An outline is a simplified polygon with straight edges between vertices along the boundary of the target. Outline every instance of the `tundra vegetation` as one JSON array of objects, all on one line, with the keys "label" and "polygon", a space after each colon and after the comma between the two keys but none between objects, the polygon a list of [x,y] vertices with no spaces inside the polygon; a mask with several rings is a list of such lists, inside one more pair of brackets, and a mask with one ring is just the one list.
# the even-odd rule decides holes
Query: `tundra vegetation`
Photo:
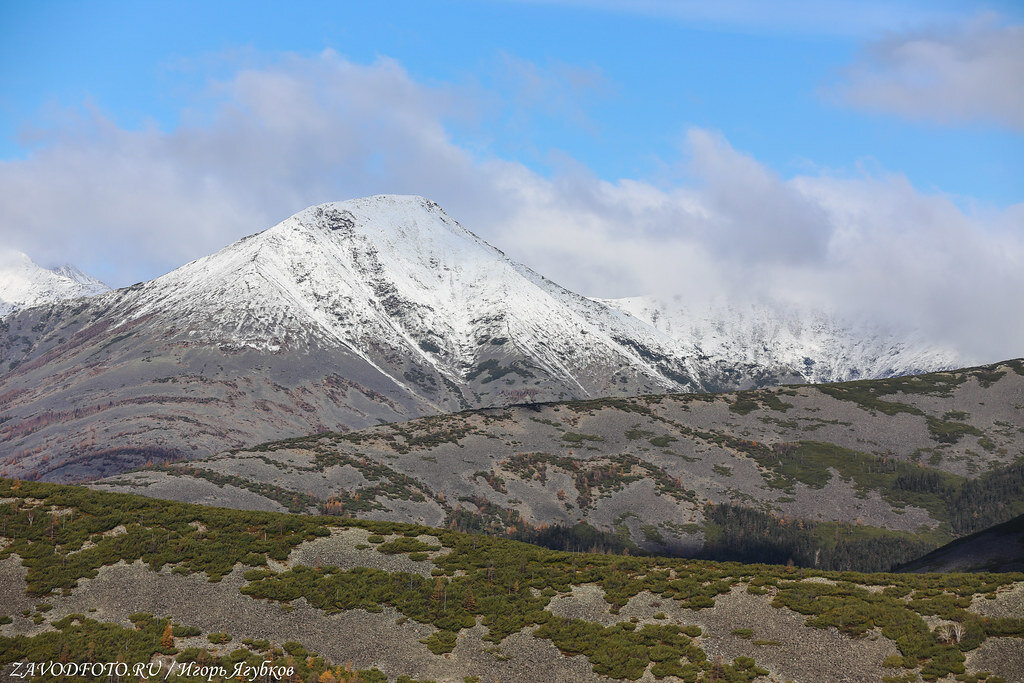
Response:
[{"label": "tundra vegetation", "polygon": [[[146,493],[154,475],[178,482],[163,494],[189,500],[190,481],[240,489],[293,512],[429,523],[464,532],[481,532],[558,549],[661,554],[724,561],[765,561],[832,570],[889,571],[942,545],[1024,514],[1024,404],[1019,399],[1024,382],[1024,361],[1012,360],[988,366],[910,377],[714,394],[660,395],[527,405],[434,416],[347,433],[326,432],[267,443],[190,462],[157,465],[95,484],[98,488]],[[331,478],[342,469],[359,474],[349,485]],[[637,511],[636,520],[621,521],[621,510]]]},{"label": "tundra vegetation", "polygon": [[[151,570],[202,575],[216,583],[238,565],[247,566],[242,594],[287,605],[301,599],[327,614],[356,610],[379,613],[386,607],[434,630],[422,642],[438,658],[453,650],[465,630],[482,624],[485,640],[498,644],[522,630],[550,642],[565,654],[586,656],[595,674],[632,681],[646,674],[689,681],[750,681],[769,672],[758,663],[755,642],[750,653],[727,662],[705,652],[702,628],[684,622],[664,623],[662,612],[653,620],[601,623],[559,616],[549,609],[552,599],[581,586],[599,586],[612,616],[644,591],[681,610],[713,610],[720,596],[738,589],[770,597],[772,608],[804,614],[807,628],[834,628],[851,638],[882,637],[892,642],[900,654],[885,662],[896,680],[935,680],[952,674],[971,681],[985,674],[966,670],[966,654],[993,638],[1024,638],[1024,617],[988,617],[971,610],[972,601],[1024,585],[1024,574],[897,574],[817,571],[790,566],[563,552],[494,537],[394,522],[213,508],[51,484],[0,480],[0,559],[19,557],[36,610],[2,620],[33,618],[44,624],[46,612],[106,564],[141,561]],[[394,680],[394,673],[352,668],[329,662],[297,642],[252,641],[228,632],[207,633],[151,614],[132,615],[132,627],[75,614],[50,622],[34,635],[0,633],[0,665],[18,661],[109,661],[146,662],[160,656],[205,663],[272,662],[295,667],[297,681]],[[307,566],[286,561],[295,547],[345,528],[365,529],[369,546],[384,555],[430,556],[430,575],[363,567]],[[179,649],[176,639],[201,635],[206,645]]]}]

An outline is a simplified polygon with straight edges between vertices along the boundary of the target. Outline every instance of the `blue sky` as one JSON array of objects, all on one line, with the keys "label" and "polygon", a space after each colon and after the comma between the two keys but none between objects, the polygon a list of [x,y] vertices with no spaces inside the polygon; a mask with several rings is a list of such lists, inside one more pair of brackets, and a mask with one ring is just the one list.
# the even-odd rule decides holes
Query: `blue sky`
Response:
[{"label": "blue sky", "polygon": [[[500,101],[488,119],[486,134],[468,130],[463,139],[547,173],[563,152],[608,180],[658,174],[664,161],[676,157],[683,133],[690,125],[718,129],[735,145],[787,176],[813,165],[842,170],[866,161],[905,174],[917,185],[1000,205],[1020,202],[1024,193],[1024,143],[1020,133],[990,120],[946,125],[846,107],[829,93],[865,46],[889,33],[968,21],[989,10],[1018,23],[1024,14],[1019,3],[932,2],[901,3],[782,3],[770,12],[739,6],[712,16],[686,2],[591,3],[425,2],[421,0],[389,3],[151,2],[67,2],[5,3],[0,13],[0,158],[17,158],[32,145],[18,133],[47,119],[55,107],[74,107],[88,101],[123,126],[175,126],[184,99],[238,63],[273,59],[281,53],[316,54],[328,47],[360,64],[385,56],[399,61],[417,81],[487,89]],[[583,83],[562,102],[532,99],[515,68],[527,63],[543,70],[576,69]]]},{"label": "blue sky", "polygon": [[506,252],[572,289],[594,296],[679,295],[692,299],[755,297],[905,322],[980,359],[1022,354],[1024,339],[1024,10],[1019,2],[928,2],[608,0],[437,1],[401,0],[390,2],[8,2],[0,4],[0,247],[20,249],[47,266],[70,260],[116,286],[154,277],[315,203],[377,193],[423,194],[437,200],[458,220]]}]

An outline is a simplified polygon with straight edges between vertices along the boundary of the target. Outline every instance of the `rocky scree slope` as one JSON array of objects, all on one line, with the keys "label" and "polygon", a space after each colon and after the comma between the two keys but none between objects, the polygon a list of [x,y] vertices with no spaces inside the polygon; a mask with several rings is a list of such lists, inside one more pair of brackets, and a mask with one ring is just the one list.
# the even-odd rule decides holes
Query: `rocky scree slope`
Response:
[{"label": "rocky scree slope", "polygon": [[805,566],[841,569],[884,570],[922,555],[944,543],[1024,513],[1024,361],[1016,360],[977,368],[919,376],[713,394],[665,395],[506,407],[430,417],[343,434],[323,433],[236,450],[183,464],[145,469],[96,482],[94,487],[178,500],[250,509],[320,512],[475,530],[572,548],[608,547],[751,561],[795,562]]}]

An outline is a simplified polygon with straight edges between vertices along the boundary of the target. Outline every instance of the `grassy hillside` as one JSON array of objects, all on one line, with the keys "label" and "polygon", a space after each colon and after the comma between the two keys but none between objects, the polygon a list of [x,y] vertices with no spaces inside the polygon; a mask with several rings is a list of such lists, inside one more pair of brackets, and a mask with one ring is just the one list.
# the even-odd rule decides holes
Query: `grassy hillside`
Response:
[{"label": "grassy hillside", "polygon": [[[1012,611],[1024,592],[1024,574],[868,574],[646,557],[557,552],[508,540],[398,523],[212,508],[56,485],[0,480],[0,624],[0,664],[10,676],[15,662],[112,662],[218,666],[290,666],[301,681],[361,680],[623,680],[746,681],[770,675],[781,680],[933,680],[954,673],[962,680],[1004,680],[1020,673],[1024,619]],[[167,680],[201,680],[193,675]]]},{"label": "grassy hillside", "polygon": [[1024,513],[1024,361],[1014,360],[983,367],[911,377],[719,394],[670,395],[519,406],[438,416],[346,433],[325,433],[224,453],[206,459],[154,467],[96,483],[97,488],[238,508],[319,513],[418,523],[529,540],[562,549],[622,549],[725,560],[785,562],[825,569],[879,571],[909,561],[945,543]]}]

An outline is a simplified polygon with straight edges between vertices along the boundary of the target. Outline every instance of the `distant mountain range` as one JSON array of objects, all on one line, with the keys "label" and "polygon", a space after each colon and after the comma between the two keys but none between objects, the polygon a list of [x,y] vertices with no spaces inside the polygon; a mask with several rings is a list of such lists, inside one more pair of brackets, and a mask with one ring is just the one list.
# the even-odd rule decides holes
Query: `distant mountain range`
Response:
[{"label": "distant mountain range", "polygon": [[[157,279],[112,292],[88,277],[17,266],[28,289],[0,289],[0,297],[21,308],[3,318],[0,338],[0,473],[64,480],[110,474],[148,461],[198,456],[272,439],[326,430],[344,430],[456,410],[517,403],[671,392],[704,392],[799,382],[887,376],[955,367],[959,361],[953,353],[875,329],[848,329],[829,316],[792,312],[780,317],[767,308],[712,308],[695,315],[674,303],[644,299],[596,300],[577,295],[512,260],[455,222],[437,204],[417,196],[379,196],[313,207]],[[78,286],[56,287],[44,273]]]}]

